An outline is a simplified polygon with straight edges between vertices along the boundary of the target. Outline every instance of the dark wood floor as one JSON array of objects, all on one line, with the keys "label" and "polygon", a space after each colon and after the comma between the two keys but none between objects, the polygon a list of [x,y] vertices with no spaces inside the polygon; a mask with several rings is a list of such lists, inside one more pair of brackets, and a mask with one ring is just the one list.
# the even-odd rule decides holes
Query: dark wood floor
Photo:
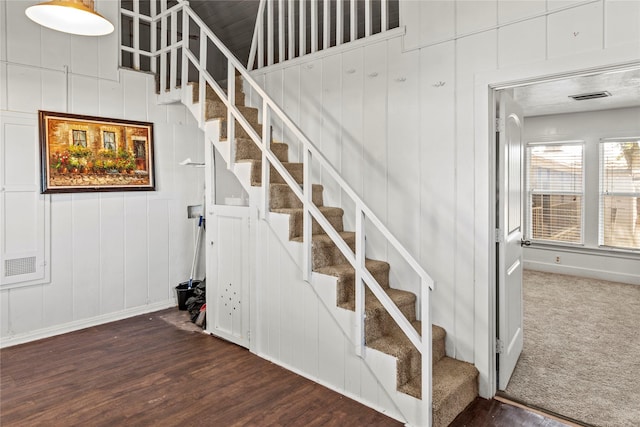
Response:
[{"label": "dark wood floor", "polygon": [[[166,322],[158,317],[167,312],[158,312],[0,350],[0,426],[57,426],[80,425],[103,426],[123,425],[186,426],[398,426],[402,424],[339,394],[283,369],[235,345],[200,333],[185,331]],[[562,424],[543,423],[538,415],[494,401],[479,399],[451,425],[458,426],[554,426]]]}]

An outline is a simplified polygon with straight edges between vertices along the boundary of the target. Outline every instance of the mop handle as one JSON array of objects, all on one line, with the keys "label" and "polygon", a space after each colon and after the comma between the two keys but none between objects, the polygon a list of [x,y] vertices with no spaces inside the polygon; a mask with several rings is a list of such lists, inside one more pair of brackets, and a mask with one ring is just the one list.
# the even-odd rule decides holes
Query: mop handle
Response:
[{"label": "mop handle", "polygon": [[203,218],[200,214],[198,225],[198,230],[194,252],[194,256],[191,269],[189,281],[188,289],[192,289],[193,278],[198,257],[201,237]]}]

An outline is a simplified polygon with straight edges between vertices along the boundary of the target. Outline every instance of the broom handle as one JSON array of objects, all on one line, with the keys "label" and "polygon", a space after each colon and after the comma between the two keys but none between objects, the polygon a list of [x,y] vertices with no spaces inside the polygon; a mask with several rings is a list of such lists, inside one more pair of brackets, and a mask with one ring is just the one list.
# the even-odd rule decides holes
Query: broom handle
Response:
[{"label": "broom handle", "polygon": [[198,257],[202,230],[202,216],[200,216],[198,227],[198,230],[196,242],[194,250],[194,258],[192,264],[190,275],[188,288],[192,288],[193,277],[195,273],[195,269]]}]

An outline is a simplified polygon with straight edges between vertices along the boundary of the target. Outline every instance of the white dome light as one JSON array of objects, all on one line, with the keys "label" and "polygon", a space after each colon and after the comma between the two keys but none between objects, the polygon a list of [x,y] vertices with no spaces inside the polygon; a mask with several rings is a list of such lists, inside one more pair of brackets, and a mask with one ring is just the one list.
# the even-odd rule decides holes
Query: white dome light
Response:
[{"label": "white dome light", "polygon": [[99,36],[109,34],[114,31],[114,26],[105,18],[93,10],[93,0],[87,0],[90,6],[86,6],[82,0],[55,0],[28,7],[25,12],[28,17],[35,22],[50,29],[72,34],[90,36]]}]

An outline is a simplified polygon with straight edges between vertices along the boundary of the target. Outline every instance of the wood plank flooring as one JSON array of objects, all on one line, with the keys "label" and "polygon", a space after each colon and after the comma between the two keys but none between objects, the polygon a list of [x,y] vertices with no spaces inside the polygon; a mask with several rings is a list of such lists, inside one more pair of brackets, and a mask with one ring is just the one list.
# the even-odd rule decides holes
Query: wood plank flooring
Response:
[{"label": "wood plank flooring", "polygon": [[[399,426],[403,424],[256,356],[243,348],[201,333],[191,332],[168,323],[160,318],[174,309],[136,317],[1,350],[0,355],[0,426],[62,426],[81,425],[102,426],[125,425],[148,426]],[[553,427],[557,424],[540,424],[538,415],[516,408],[505,410],[491,406],[487,408],[484,399],[479,399],[452,424],[458,426],[479,426],[508,425]],[[535,423],[528,422],[530,415],[535,415]],[[510,422],[500,424],[501,417]]]}]

